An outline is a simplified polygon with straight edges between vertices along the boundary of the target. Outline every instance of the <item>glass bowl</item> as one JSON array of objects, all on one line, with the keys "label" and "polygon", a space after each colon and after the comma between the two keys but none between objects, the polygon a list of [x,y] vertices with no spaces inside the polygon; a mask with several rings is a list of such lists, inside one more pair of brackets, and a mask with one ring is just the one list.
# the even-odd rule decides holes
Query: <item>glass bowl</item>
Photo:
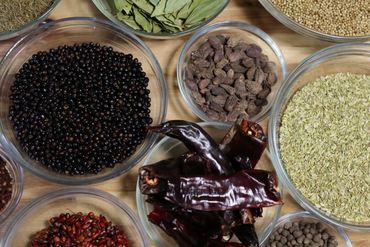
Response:
[{"label": "glass bowl", "polygon": [[108,0],[92,0],[95,5],[99,10],[102,14],[114,23],[124,29],[134,33],[142,37],[153,39],[168,39],[181,37],[191,33],[206,25],[217,17],[226,7],[231,0],[225,0],[225,4],[211,17],[199,24],[183,31],[172,33],[167,33],[163,32],[157,33],[150,33],[143,31],[135,29],[117,19],[112,13],[110,5]]},{"label": "glass bowl", "polygon": [[347,42],[362,41],[370,40],[370,34],[365,36],[358,36],[350,37],[333,35],[317,31],[310,29],[303,25],[297,22],[290,18],[285,14],[276,6],[269,0],[258,0],[261,4],[271,15],[284,25],[294,31],[298,33],[318,39],[326,41],[339,43],[343,42]]},{"label": "glass bowl", "polygon": [[195,115],[203,121],[210,122],[215,121],[206,115],[199,105],[197,105],[191,95],[191,91],[185,81],[185,69],[190,58],[191,52],[198,48],[201,44],[207,40],[209,36],[218,35],[227,35],[249,43],[254,43],[258,45],[262,48],[262,52],[269,57],[269,60],[275,62],[277,70],[278,79],[276,83],[272,86],[271,91],[267,98],[268,102],[257,115],[253,116],[249,120],[256,122],[260,122],[269,115],[273,100],[275,97],[276,93],[287,75],[287,66],[282,52],[275,41],[270,36],[260,29],[254,26],[241,22],[220,22],[203,28],[195,33],[190,38],[185,44],[180,55],[177,65],[177,81],[182,96],[187,104]]},{"label": "glass bowl", "polygon": [[0,157],[5,161],[7,170],[12,178],[13,179],[12,194],[10,201],[7,204],[4,209],[0,211],[0,225],[9,217],[16,208],[22,196],[23,188],[24,184],[23,171],[21,167],[11,159],[10,158],[4,151],[0,145]]},{"label": "glass bowl", "polygon": [[274,228],[274,230],[272,233],[280,227],[289,222],[293,223],[301,221],[309,223],[321,223],[327,229],[329,234],[335,237],[338,243],[338,246],[343,247],[352,247],[352,244],[350,240],[345,231],[341,228],[336,227],[321,220],[313,216],[313,215],[306,211],[302,211],[298,212],[295,212],[287,214],[278,219],[278,221]]},{"label": "glass bowl", "polygon": [[[145,229],[149,236],[155,244],[155,246],[168,247],[174,247],[178,245],[176,243],[172,238],[168,236],[158,227],[148,221],[147,216],[151,211],[153,209],[151,204],[145,202],[146,196],[141,194],[137,183],[136,194],[136,201],[139,217]],[[179,141],[168,137],[164,137],[151,151],[145,160],[143,165],[148,165],[167,158],[175,157],[187,151],[186,147]],[[262,218],[257,218],[255,224],[256,230],[261,246],[266,241],[273,229],[279,216],[280,216],[281,206],[276,206],[272,207],[264,208]],[[224,123],[210,122],[206,123],[199,123],[200,126],[217,141],[221,140],[227,132],[230,126]],[[273,168],[269,153],[266,149],[256,167],[255,168],[273,171]],[[279,191],[282,197],[282,189],[279,181]]]},{"label": "glass bowl", "polygon": [[17,29],[12,31],[6,32],[0,32],[0,41],[3,40],[10,39],[28,32],[39,25],[40,24],[47,18],[56,7],[59,3],[62,0],[54,0],[54,1],[50,6],[42,15],[28,23]]},{"label": "glass bowl", "polygon": [[67,176],[49,170],[30,158],[23,150],[17,140],[7,116],[10,102],[9,98],[10,88],[19,69],[33,54],[41,50],[47,50],[61,45],[88,42],[94,42],[113,47],[114,50],[126,53],[130,53],[142,63],[143,71],[145,71],[149,80],[149,86],[151,101],[151,116],[154,124],[162,123],[166,115],[167,105],[167,85],[162,71],[158,62],[149,48],[136,36],[123,30],[107,21],[99,20],[95,18],[89,18],[79,17],[58,20],[47,23],[41,26],[25,36],[20,40],[8,51],[0,65],[0,93],[3,110],[0,115],[0,141],[4,148],[12,159],[35,174],[52,182],[70,185],[86,184],[90,184],[104,181],[117,176],[126,172],[141,160],[155,143],[158,135],[149,133],[144,141],[132,156],[110,169],[105,169],[100,173],[96,175],[76,176]]},{"label": "glass bowl", "polygon": [[352,222],[348,222],[337,218],[319,209],[305,198],[293,184],[284,166],[280,153],[279,135],[282,116],[287,104],[295,92],[311,81],[319,77],[334,73],[347,72],[370,75],[370,44],[364,43],[348,43],[335,45],[321,50],[315,53],[303,61],[288,77],[284,83],[283,87],[279,91],[273,106],[268,128],[269,138],[269,148],[272,160],[280,180],[288,189],[293,198],[304,208],[312,213],[319,218],[337,226],[352,230],[366,231],[370,231],[370,222],[362,224],[357,224]]},{"label": "glass bowl", "polygon": [[94,189],[72,188],[74,189],[62,189],[48,193],[31,202],[18,213],[10,224],[6,228],[1,246],[6,247],[10,246],[15,247],[21,247],[28,246],[31,237],[37,232],[48,226],[48,219],[58,216],[62,213],[76,213],[81,212],[85,214],[93,212],[97,215],[101,214],[107,218],[107,220],[112,221],[114,225],[119,225],[129,240],[130,246],[135,247],[149,247],[146,235],[141,224],[131,209],[117,198],[105,192]]}]

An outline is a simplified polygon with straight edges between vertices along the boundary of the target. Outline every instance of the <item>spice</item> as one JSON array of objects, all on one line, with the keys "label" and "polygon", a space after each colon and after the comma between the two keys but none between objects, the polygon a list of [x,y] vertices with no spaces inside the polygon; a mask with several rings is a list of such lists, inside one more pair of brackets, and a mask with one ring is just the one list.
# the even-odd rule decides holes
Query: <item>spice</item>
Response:
[{"label": "spice", "polygon": [[11,199],[12,196],[13,180],[7,168],[7,165],[5,161],[1,158],[0,159],[0,212],[3,211]]},{"label": "spice", "polygon": [[227,0],[184,0],[180,1],[176,0],[110,0],[111,6],[115,17],[129,26],[137,30],[141,30],[150,33],[158,33],[162,32],[167,33],[173,33],[183,31],[198,25],[215,15],[227,2]]},{"label": "spice", "polygon": [[36,160],[46,167],[56,172],[71,175],[95,174],[107,167],[111,167],[131,156],[147,135],[147,126],[153,121],[150,117],[150,101],[148,85],[149,80],[144,71],[140,62],[130,54],[124,54],[113,50],[113,48],[91,43],[65,45],[46,52],[39,52],[23,65],[11,87],[9,117],[18,140],[31,159]]},{"label": "spice", "polygon": [[185,82],[191,91],[191,95],[194,101],[206,114],[210,119],[229,122],[234,122],[239,119],[248,118],[255,116],[260,112],[264,106],[268,104],[267,98],[271,92],[271,87],[276,83],[278,78],[276,64],[270,60],[262,51],[261,47],[255,44],[249,44],[227,36],[220,35],[216,36],[211,36],[195,50],[191,52],[190,58],[185,70]]},{"label": "spice", "polygon": [[50,219],[48,227],[36,233],[31,240],[31,247],[67,246],[100,246],[123,247],[129,247],[128,239],[120,228],[109,221],[102,215],[98,216],[91,212],[84,214],[80,212],[74,214],[64,213]]},{"label": "spice", "polygon": [[[139,190],[148,197],[147,202],[152,204],[154,209],[148,216],[148,220],[159,227],[175,240],[180,247],[219,246],[259,247],[259,245],[254,226],[255,218],[262,216],[262,207],[282,204],[280,195],[276,190],[276,175],[267,171],[254,169],[255,164],[266,146],[266,137],[258,124],[245,120],[231,128],[219,145],[199,126],[193,123],[180,120],[174,120],[155,126],[151,126],[149,130],[178,139],[188,148],[189,152],[174,158],[141,167],[139,173]],[[242,244],[229,242],[233,233],[237,236]],[[245,151],[237,146],[241,143],[245,144]],[[231,159],[234,155],[242,158]],[[254,142],[256,149],[252,148]],[[252,158],[248,158],[249,153]]]},{"label": "spice", "polygon": [[301,221],[296,222],[287,222],[282,226],[278,227],[271,235],[267,247],[273,247],[296,246],[308,246],[317,247],[321,246],[330,247],[334,247],[339,246],[335,236],[331,235],[328,229],[320,222],[316,223]]},{"label": "spice", "polygon": [[270,0],[277,7],[286,15],[300,24],[312,30],[328,34],[340,36],[361,36],[370,35],[370,1],[366,0],[329,0],[325,1],[303,0]]},{"label": "spice", "polygon": [[55,0],[0,0],[0,32],[8,32],[16,30],[29,23],[40,16],[47,11],[54,1]]},{"label": "spice", "polygon": [[370,186],[369,182],[370,160],[369,142],[370,138],[370,124],[369,120],[370,112],[370,76],[350,73],[339,73],[321,77],[309,83],[294,94],[287,106],[283,115],[280,130],[280,146],[281,156],[286,170],[294,185],[305,198],[322,210],[331,215],[350,222],[370,222],[369,196]]}]

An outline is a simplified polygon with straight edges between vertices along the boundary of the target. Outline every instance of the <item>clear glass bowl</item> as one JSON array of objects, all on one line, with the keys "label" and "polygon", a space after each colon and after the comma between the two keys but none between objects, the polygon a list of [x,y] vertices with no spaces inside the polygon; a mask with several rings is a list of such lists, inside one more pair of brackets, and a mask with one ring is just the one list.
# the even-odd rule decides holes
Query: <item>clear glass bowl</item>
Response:
[{"label": "clear glass bowl", "polygon": [[144,230],[136,215],[132,211],[129,207],[115,197],[105,192],[94,189],[72,188],[74,189],[62,189],[48,193],[31,202],[19,212],[11,223],[7,226],[4,234],[2,243],[0,243],[0,247],[22,247],[29,246],[29,241],[34,234],[48,226],[48,219],[58,216],[62,213],[76,213],[81,212],[85,214],[92,212],[97,215],[103,215],[115,225],[119,225],[128,238],[130,247],[149,247],[147,238]]},{"label": "clear glass bowl", "polygon": [[158,33],[149,33],[144,31],[138,30],[133,29],[133,28],[117,19],[112,13],[111,8],[107,0],[92,0],[95,5],[99,10],[102,14],[114,23],[124,29],[134,33],[142,37],[153,39],[168,39],[181,37],[191,33],[206,25],[217,17],[226,7],[230,1],[230,0],[225,1],[225,4],[211,17],[199,24],[190,28],[180,32],[170,33],[166,33],[162,32]]},{"label": "clear glass bowl", "polygon": [[309,28],[297,22],[290,18],[285,14],[275,5],[269,0],[259,0],[262,6],[274,17],[280,22],[287,27],[298,33],[318,39],[326,41],[339,43],[343,42],[347,42],[362,41],[370,40],[370,34],[365,36],[355,36],[353,37],[339,36],[323,33]]},{"label": "clear glass bowl", "polygon": [[283,87],[279,91],[273,106],[268,128],[269,138],[269,148],[274,166],[281,181],[288,189],[293,198],[304,208],[320,218],[332,224],[352,230],[370,231],[370,222],[358,224],[339,219],[319,209],[305,198],[293,184],[287,172],[281,159],[279,147],[279,135],[281,122],[281,118],[288,103],[295,92],[316,78],[330,74],[343,72],[347,72],[370,75],[370,44],[364,43],[349,43],[335,45],[317,52],[306,59],[290,74],[284,83]]},{"label": "clear glass bowl", "polygon": [[287,223],[290,222],[292,223],[301,221],[309,223],[322,223],[327,230],[328,228],[328,233],[333,236],[334,236],[338,243],[338,246],[343,247],[352,247],[352,243],[351,242],[345,231],[341,228],[336,227],[321,220],[313,216],[313,215],[306,211],[298,211],[300,212],[295,212],[287,214],[278,219],[278,221],[272,233],[277,229]]},{"label": "clear glass bowl", "polygon": [[10,201],[7,204],[4,209],[0,211],[0,225],[9,217],[16,208],[22,196],[24,183],[23,172],[22,168],[11,159],[4,151],[0,145],[0,157],[5,161],[7,170],[12,178],[13,179],[12,194]]},{"label": "clear glass bowl", "polygon": [[0,41],[3,40],[10,39],[28,32],[39,25],[40,24],[47,18],[56,7],[59,3],[62,0],[54,0],[53,4],[51,4],[47,11],[37,18],[26,24],[16,30],[8,32],[0,32]]},{"label": "clear glass bowl", "polygon": [[30,158],[23,150],[17,140],[8,117],[8,113],[10,102],[9,98],[10,88],[19,69],[33,54],[41,50],[46,50],[57,47],[61,45],[88,42],[95,42],[103,45],[112,46],[114,50],[126,53],[130,53],[139,60],[142,64],[143,69],[149,78],[149,85],[151,101],[151,116],[154,124],[162,123],[166,115],[167,107],[167,85],[162,71],[158,62],[149,48],[136,36],[123,30],[107,21],[99,20],[95,18],[90,18],[78,17],[58,20],[47,23],[41,26],[25,36],[12,47],[8,52],[0,65],[0,99],[3,109],[0,114],[0,141],[9,156],[19,164],[39,176],[52,182],[70,185],[89,184],[101,182],[125,173],[142,159],[154,144],[158,135],[150,133],[132,156],[110,169],[105,169],[97,175],[75,176],[66,176],[49,170]]},{"label": "clear glass bowl", "polygon": [[[136,194],[136,201],[139,217],[145,229],[149,236],[155,244],[155,246],[166,247],[174,247],[178,245],[176,243],[172,238],[168,236],[158,227],[148,221],[147,216],[153,209],[151,204],[145,202],[146,196],[141,194],[137,183]],[[180,155],[187,151],[186,147],[179,141],[168,137],[164,137],[151,151],[145,160],[143,165],[148,165],[159,161]],[[273,229],[279,216],[280,216],[281,206],[276,206],[272,207],[264,208],[262,218],[257,218],[255,225],[261,246],[266,241]],[[208,122],[210,123],[200,123],[198,124],[217,141],[220,141],[226,134],[230,126],[224,123]],[[273,171],[273,167],[270,158],[269,152],[266,149],[256,167],[260,169]],[[279,190],[282,195],[282,189],[279,181]]]},{"label": "clear glass bowl", "polygon": [[195,102],[191,95],[191,91],[185,81],[185,69],[190,58],[191,52],[198,48],[203,43],[207,40],[209,36],[218,35],[227,35],[249,43],[254,43],[258,45],[262,48],[262,52],[269,57],[269,60],[275,62],[278,74],[278,80],[272,87],[272,92],[267,96],[268,104],[263,107],[261,112],[249,119],[255,122],[259,122],[266,118],[269,115],[273,100],[282,83],[287,75],[287,66],[282,52],[275,41],[270,36],[260,29],[254,26],[241,22],[229,22],[221,22],[205,27],[193,34],[185,44],[180,55],[177,65],[177,80],[180,91],[183,98],[194,114],[203,121],[210,122],[215,121],[208,117],[201,108]]}]

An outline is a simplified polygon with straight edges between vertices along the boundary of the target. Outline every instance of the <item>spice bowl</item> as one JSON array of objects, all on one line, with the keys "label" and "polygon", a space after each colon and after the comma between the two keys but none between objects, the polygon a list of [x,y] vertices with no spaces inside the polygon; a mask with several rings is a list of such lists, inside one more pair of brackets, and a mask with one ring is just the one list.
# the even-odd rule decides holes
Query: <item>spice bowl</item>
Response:
[{"label": "spice bowl", "polygon": [[[287,66],[283,55],[280,49],[273,39],[260,29],[254,26],[241,22],[222,22],[205,27],[193,34],[185,44],[183,48],[177,64],[177,80],[180,91],[183,98],[193,113],[203,121],[209,121],[226,122],[230,124],[236,120],[238,116],[234,116],[233,111],[237,106],[226,106],[230,96],[236,97],[244,115],[240,115],[239,118],[246,118],[255,122],[260,122],[269,115],[273,100],[276,94],[287,74]],[[212,73],[194,72],[189,73],[199,82],[195,83],[188,79],[190,65],[195,69],[202,66],[194,66],[195,60],[190,63],[193,58],[202,48],[206,42],[211,43],[209,38],[217,37],[226,38],[223,44],[223,48],[217,50],[215,45],[211,45],[214,51],[209,54],[205,62],[211,64],[209,68]],[[236,47],[240,44],[255,48],[259,51],[258,55],[249,54],[247,49],[240,52],[238,60],[234,61],[227,53],[227,49],[233,52],[228,54],[238,53]],[[212,108],[212,100],[208,100],[208,93],[211,92],[210,97],[218,97],[223,91],[227,91],[227,99],[223,107]],[[268,63],[273,65],[273,79],[271,84],[269,78],[270,73],[265,73],[262,69],[262,56],[268,59]],[[259,93],[266,89],[265,86],[268,82],[267,94],[263,98],[264,103],[258,106],[249,104],[253,100],[257,101]],[[222,58],[220,62],[216,58],[216,51],[221,50]],[[249,89],[239,90],[236,85],[239,80],[244,88],[255,88]],[[258,71],[262,73],[261,80],[257,78]],[[202,81],[208,81],[205,87],[201,86]],[[225,66],[219,65],[222,61],[228,62]],[[213,92],[212,90],[221,88],[221,92]],[[233,67],[236,62],[237,64],[239,71]],[[210,112],[218,112],[214,117]],[[203,96],[197,99],[194,94]],[[249,102],[246,106],[242,101]],[[204,93],[202,90],[211,90]],[[256,88],[261,88],[255,92]],[[253,64],[245,65],[250,62]]]},{"label": "spice bowl", "polygon": [[311,29],[295,21],[284,13],[274,4],[273,4],[271,0],[258,0],[261,4],[271,15],[284,25],[289,28],[298,33],[318,39],[326,41],[338,43],[349,42],[358,42],[370,40],[370,35],[358,36],[341,36],[324,33],[316,30]]},{"label": "spice bowl", "polygon": [[[271,239],[275,233],[279,233],[276,231],[280,228],[288,230],[290,229],[285,229],[294,224],[301,222],[304,224],[316,224],[314,225],[320,224],[322,229],[326,229],[327,235],[334,237],[338,245],[336,246],[345,247],[352,247],[352,244],[348,236],[345,231],[341,228],[336,227],[321,220],[315,217],[307,211],[298,211],[300,212],[295,212],[284,215],[278,219],[278,220],[271,235]],[[312,238],[314,238],[316,234],[312,234]],[[264,246],[270,246],[269,244]],[[321,235],[317,236],[318,237]]]},{"label": "spice bowl", "polygon": [[22,168],[11,159],[10,158],[4,151],[0,146],[0,157],[5,163],[5,167],[9,173],[9,174],[12,179],[12,194],[9,201],[1,211],[0,209],[0,225],[11,215],[16,208],[17,207],[22,195],[23,191],[23,187],[24,183],[23,178],[23,172]]},{"label": "spice bowl", "polygon": [[1,142],[5,150],[13,160],[25,168],[37,175],[52,182],[70,185],[76,185],[89,184],[101,182],[120,175],[128,171],[143,158],[154,144],[158,136],[151,133],[147,134],[144,140],[136,149],[132,155],[125,160],[117,163],[113,168],[107,168],[96,174],[71,176],[48,169],[39,162],[29,157],[17,139],[12,124],[9,119],[9,109],[11,102],[9,97],[13,83],[16,75],[24,63],[28,60],[36,53],[40,51],[45,51],[62,46],[93,42],[112,47],[114,51],[120,52],[126,54],[130,54],[138,60],[149,81],[147,89],[150,89],[150,116],[154,124],[162,123],[166,115],[167,107],[167,87],[165,79],[159,64],[150,49],[138,38],[134,35],[121,29],[107,21],[100,20],[93,18],[75,17],[49,22],[42,25],[19,40],[7,53],[2,61],[0,72],[1,102],[4,110],[0,115]]},{"label": "spice bowl", "polygon": [[46,20],[51,13],[58,5],[60,1],[61,0],[54,0],[53,2],[45,12],[41,15],[35,19],[19,28],[13,31],[4,32],[0,32],[0,40],[4,40],[16,37],[26,33],[35,28],[37,28],[38,25],[42,24],[43,21]]},{"label": "spice bowl", "polygon": [[[231,0],[221,0],[221,5],[214,14],[209,17],[200,23],[194,26],[185,29],[181,31],[177,31],[172,33],[168,32],[157,32],[159,33],[152,32],[148,32],[141,30],[136,29],[120,20],[112,13],[114,8],[111,3],[113,1],[103,0],[93,0],[93,2],[100,12],[111,21],[122,28],[131,32],[139,36],[152,39],[169,39],[176,38],[187,35],[201,28],[209,23],[217,17],[226,7]],[[139,4],[136,6],[143,6]]]},{"label": "spice bowl", "polygon": [[[151,212],[153,208],[152,204],[146,203],[147,196],[143,195],[140,191],[139,184],[138,182],[136,189],[136,201],[139,217],[145,229],[155,246],[168,247],[172,247],[177,246],[176,242],[158,227],[148,221],[147,215]],[[152,164],[161,160],[172,158],[184,153],[188,150],[180,141],[168,137],[164,137],[151,151],[145,160],[143,166]],[[281,206],[268,207],[263,209],[263,217],[256,219],[255,226],[259,241],[261,245],[265,242],[273,229],[280,214]],[[209,122],[205,123],[203,122],[198,124],[216,141],[220,141],[226,134],[230,126],[225,123]],[[269,152],[265,150],[261,158],[257,164],[256,169],[262,169],[264,170],[273,171],[273,167],[270,158]],[[279,192],[282,193],[282,189],[279,181]]]},{"label": "spice bowl", "polygon": [[94,189],[72,188],[65,188],[51,192],[40,197],[31,202],[21,210],[9,224],[4,234],[3,240],[0,246],[4,247],[9,246],[19,247],[28,246],[32,237],[38,232],[48,226],[48,220],[61,214],[69,213],[72,214],[80,212],[84,214],[92,212],[96,215],[101,215],[105,216],[107,220],[120,227],[129,242],[129,246],[138,247],[144,247],[148,246],[147,238],[141,224],[131,209],[117,198],[105,192]]},{"label": "spice bowl", "polygon": [[[288,105],[296,93],[316,79],[326,76],[341,73],[361,74],[366,76],[370,76],[370,44],[364,43],[350,43],[346,44],[340,44],[326,48],[317,52],[306,59],[291,73],[284,83],[283,87],[279,91],[273,106],[268,128],[269,136],[269,147],[273,164],[282,183],[288,190],[294,199],[305,209],[320,219],[336,226],[350,230],[361,231],[370,231],[370,222],[360,222],[357,220],[348,220],[342,217],[338,217],[333,214],[335,208],[344,210],[341,204],[335,205],[334,209],[324,208],[315,204],[308,199],[296,185],[293,181],[292,175],[288,171],[282,157],[281,146],[281,136],[282,120]],[[349,184],[349,178],[358,179],[357,175],[353,177],[348,177],[347,174],[333,173],[328,174],[329,177],[337,177]],[[326,167],[315,177],[310,176],[309,179],[316,179],[325,175]],[[298,125],[302,125],[304,120],[302,120],[288,126]],[[352,212],[366,212],[368,208],[363,211],[354,208]],[[315,118],[323,119],[321,113],[315,115]],[[334,191],[333,188],[323,188],[323,191]],[[312,136],[307,128],[306,138]],[[300,143],[299,147],[305,147],[306,143]],[[305,174],[302,170],[299,176],[303,176]],[[332,129],[328,126],[321,126],[327,129]],[[324,164],[330,168],[332,164]],[[360,203],[356,199],[353,204]],[[366,156],[366,150],[361,149]],[[295,108],[296,113],[301,111]],[[364,174],[369,174],[367,169]],[[288,143],[292,143],[291,137]],[[320,155],[320,161],[324,158]],[[297,155],[300,157],[301,150]],[[308,99],[306,105],[310,104]],[[351,191],[347,193],[356,193]],[[309,187],[312,191],[314,188]],[[361,193],[360,197],[364,197]],[[317,120],[317,123],[321,122]]]}]

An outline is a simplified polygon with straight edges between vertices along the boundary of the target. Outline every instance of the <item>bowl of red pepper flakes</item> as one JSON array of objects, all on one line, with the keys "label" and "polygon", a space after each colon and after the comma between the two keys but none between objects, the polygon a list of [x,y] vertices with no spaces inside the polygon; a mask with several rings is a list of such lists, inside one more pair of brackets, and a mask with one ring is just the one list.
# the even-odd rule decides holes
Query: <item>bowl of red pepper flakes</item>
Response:
[{"label": "bowl of red pepper flakes", "polygon": [[172,120],[157,126],[150,127],[151,131],[167,135],[151,151],[140,169],[136,193],[136,197],[139,216],[149,236],[156,246],[167,247],[206,247],[251,247],[262,246],[272,231],[280,214],[282,199],[280,183],[277,181],[269,154],[266,148],[266,140],[262,129],[258,124],[244,120],[231,128],[225,123],[210,122],[197,124],[180,120]]},{"label": "bowl of red pepper flakes", "polygon": [[105,192],[95,189],[73,188],[64,188],[44,195],[30,203],[17,214],[14,219],[6,228],[3,239],[0,245],[2,247],[10,246],[15,247],[22,247],[26,246],[33,247],[61,246],[100,247],[110,246],[113,247],[144,247],[148,246],[148,241],[142,225],[130,208],[125,204],[115,197]]}]

